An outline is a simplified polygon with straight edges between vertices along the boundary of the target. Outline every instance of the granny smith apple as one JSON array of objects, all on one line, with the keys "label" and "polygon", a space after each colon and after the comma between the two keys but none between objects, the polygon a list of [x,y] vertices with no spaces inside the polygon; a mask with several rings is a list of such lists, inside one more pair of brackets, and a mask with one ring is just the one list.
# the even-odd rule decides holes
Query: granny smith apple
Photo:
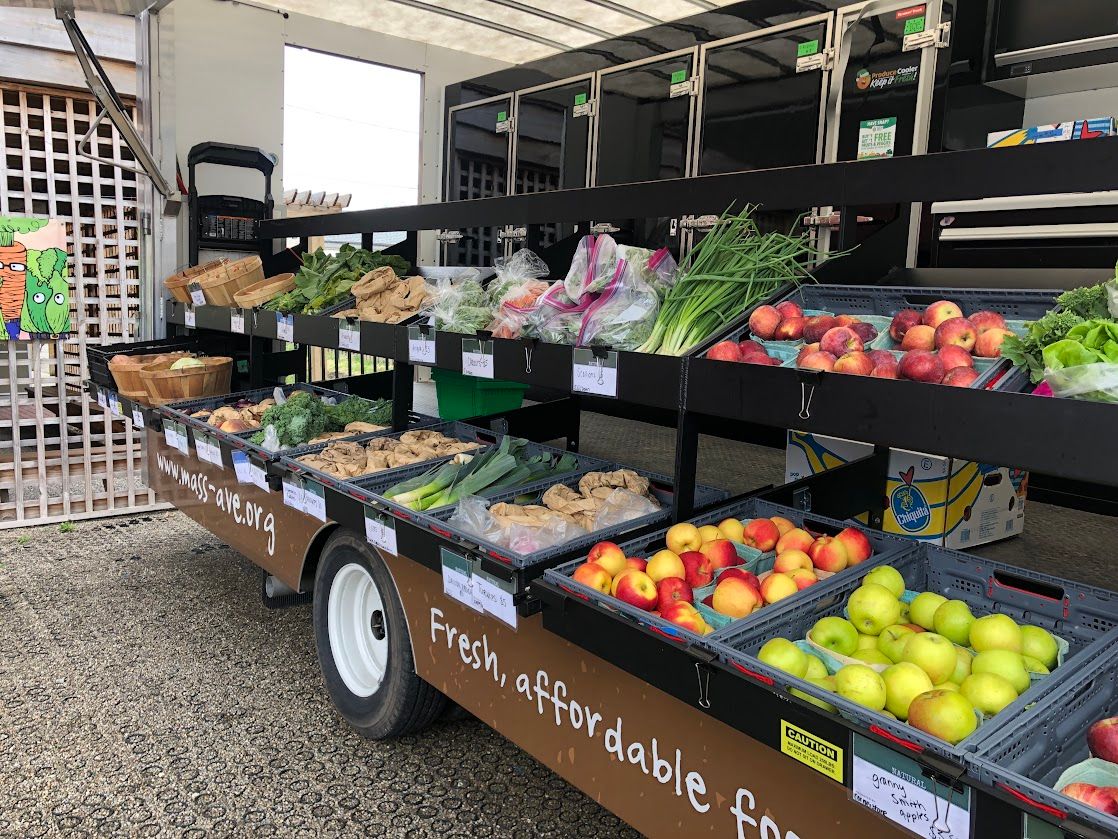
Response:
[{"label": "granny smith apple", "polygon": [[992,673],[1000,676],[1007,680],[1018,694],[1023,693],[1030,686],[1030,678],[1020,654],[1008,650],[996,649],[978,653],[972,663],[972,674]]},{"label": "granny smith apple", "polygon": [[1026,670],[1030,673],[1045,675],[1049,675],[1051,671],[1040,661],[1028,655],[1022,655],[1022,660]]},{"label": "granny smith apple", "polygon": [[1003,614],[993,614],[979,618],[971,625],[970,636],[971,647],[977,652],[998,649],[1007,650],[1018,653],[1022,653],[1023,641],[1021,628],[1009,617]]},{"label": "granny smith apple", "polygon": [[946,602],[947,598],[937,593],[931,592],[922,592],[915,597],[909,605],[910,622],[915,623],[927,630],[934,630],[933,617],[939,606]]},{"label": "granny smith apple", "polygon": [[878,637],[877,650],[882,653],[893,663],[900,662],[904,648],[910,637],[916,634],[909,627],[895,623],[885,628]]},{"label": "granny smith apple", "polygon": [[[833,713],[837,712],[835,706],[823,700],[795,688],[791,688],[790,693],[829,712]],[[826,676],[819,678],[809,678],[805,680],[810,683],[825,690],[832,692],[836,690],[835,678],[831,676]]]},{"label": "granny smith apple", "polygon": [[902,655],[902,661],[911,662],[924,670],[934,684],[948,680],[954,671],[958,660],[954,645],[944,637],[934,632],[915,633],[905,645]]},{"label": "granny smith apple", "polygon": [[809,632],[809,637],[817,644],[842,655],[849,655],[857,649],[858,631],[851,622],[841,617],[829,616],[818,620]]},{"label": "granny smith apple", "polygon": [[970,675],[973,655],[970,651],[960,647],[956,647],[957,662],[949,681],[959,686],[965,678]]},{"label": "granny smith apple", "polygon": [[908,723],[914,727],[946,741],[952,744],[956,744],[971,734],[977,727],[978,721],[972,704],[961,692],[933,689],[915,698],[909,706]]},{"label": "granny smith apple", "polygon": [[953,643],[962,646],[969,646],[971,627],[975,620],[970,608],[963,600],[947,600],[936,609],[933,618],[935,632],[945,637]]},{"label": "granny smith apple", "polygon": [[864,579],[862,585],[873,584],[881,585],[893,593],[898,600],[905,592],[905,582],[903,576],[894,568],[890,566],[881,566],[869,572]]},{"label": "granny smith apple", "polygon": [[823,678],[829,676],[826,666],[822,660],[816,656],[811,654],[807,654],[807,666],[803,679],[810,680],[814,678]]},{"label": "granny smith apple", "polygon": [[966,678],[960,688],[963,695],[967,697],[978,710],[986,716],[993,716],[1017,699],[1018,695],[1013,686],[1004,678],[996,674],[988,673],[974,673]]},{"label": "granny smith apple", "polygon": [[878,645],[878,637],[876,636],[859,633],[857,649],[876,649]]},{"label": "granny smith apple", "polygon": [[862,664],[852,664],[845,666],[838,671],[835,677],[837,694],[851,701],[876,711],[881,711],[885,707],[886,697],[886,688],[881,676],[869,666]]},{"label": "granny smith apple", "polygon": [[900,604],[896,597],[889,589],[874,583],[865,583],[851,594],[847,607],[850,620],[859,632],[871,635],[879,635],[884,628],[897,623],[900,615]]},{"label": "granny smith apple", "polygon": [[948,681],[934,686],[934,689],[939,690],[943,690],[958,691],[961,689],[959,685],[950,681]]},{"label": "granny smith apple", "polygon": [[1055,638],[1043,628],[1027,625],[1021,627],[1022,639],[1022,653],[1035,659],[1041,663],[1050,671],[1057,666],[1058,647]]},{"label": "granny smith apple", "polygon": [[871,665],[890,665],[894,663],[885,655],[876,649],[866,649],[862,650],[856,650],[850,657]]},{"label": "granny smith apple", "polygon": [[907,719],[910,704],[917,696],[933,689],[933,683],[925,672],[917,665],[907,662],[890,665],[881,675],[886,687],[886,709],[902,721]]},{"label": "granny smith apple", "polygon": [[773,638],[766,642],[757,654],[760,661],[797,677],[801,678],[805,675],[808,665],[808,655],[797,647],[793,642],[783,638]]}]

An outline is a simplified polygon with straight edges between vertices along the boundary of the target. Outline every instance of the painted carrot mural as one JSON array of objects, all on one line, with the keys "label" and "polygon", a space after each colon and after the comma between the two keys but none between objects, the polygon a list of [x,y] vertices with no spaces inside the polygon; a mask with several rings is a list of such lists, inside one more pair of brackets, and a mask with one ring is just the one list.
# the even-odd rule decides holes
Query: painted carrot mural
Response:
[{"label": "painted carrot mural", "polygon": [[13,340],[64,335],[70,331],[69,276],[65,246],[65,233],[61,223],[47,219],[0,217],[0,320],[3,324],[0,334],[0,340]]}]

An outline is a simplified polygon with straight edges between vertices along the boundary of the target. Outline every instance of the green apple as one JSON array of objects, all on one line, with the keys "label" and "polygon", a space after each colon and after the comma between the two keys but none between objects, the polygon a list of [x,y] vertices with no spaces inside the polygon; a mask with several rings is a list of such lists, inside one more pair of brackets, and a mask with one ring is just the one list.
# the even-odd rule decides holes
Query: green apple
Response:
[{"label": "green apple", "polygon": [[973,655],[970,651],[957,646],[956,649],[957,662],[949,681],[959,686],[966,677],[970,675]]},{"label": "green apple", "polygon": [[822,660],[813,654],[807,654],[807,667],[803,679],[810,680],[814,678],[823,678],[829,676],[826,666]]},{"label": "green apple", "polygon": [[935,685],[933,689],[940,690],[958,691],[961,689],[959,685],[951,681],[948,681],[943,683]]},{"label": "green apple", "polygon": [[867,649],[863,650],[856,650],[851,657],[870,665],[890,665],[894,663],[885,655],[876,649]]},{"label": "green apple", "polygon": [[894,624],[885,628],[878,637],[877,649],[887,657],[893,664],[900,661],[904,648],[910,637],[916,634],[909,627],[898,624]]},{"label": "green apple", "polygon": [[1042,675],[1049,675],[1051,671],[1040,661],[1028,655],[1022,655],[1022,660],[1026,670],[1030,673],[1034,673]]},{"label": "green apple", "polygon": [[869,572],[863,580],[862,585],[873,584],[881,585],[892,593],[898,600],[905,592],[905,582],[903,577],[897,570],[890,566],[881,566]]},{"label": "green apple", "polygon": [[915,697],[933,689],[933,683],[925,672],[915,664],[902,662],[888,667],[881,675],[886,687],[886,709],[902,721],[907,719],[909,706]]},{"label": "green apple", "polygon": [[934,684],[948,680],[954,671],[958,660],[954,645],[944,637],[935,633],[915,633],[905,646],[902,655],[902,661],[911,662],[924,670]]},{"label": "green apple", "polygon": [[910,622],[915,623],[927,630],[934,630],[933,616],[940,605],[946,602],[947,598],[937,593],[931,592],[922,592],[913,599],[910,605]]},{"label": "green apple", "polygon": [[[823,700],[795,688],[791,688],[790,693],[831,713],[837,712],[835,706]],[[805,680],[810,683],[825,690],[835,692],[835,678],[830,676],[819,678],[809,678]]]},{"label": "green apple", "polygon": [[1013,687],[1017,694],[1023,693],[1030,686],[1030,678],[1020,654],[1007,650],[995,649],[978,653],[972,663],[972,674],[992,673],[1000,676],[1007,680]]},{"label": "green apple", "polygon": [[911,623],[910,610],[910,604],[903,601],[901,601],[901,611],[898,619],[898,623],[902,624]]},{"label": "green apple", "polygon": [[800,649],[791,641],[783,638],[773,638],[766,642],[758,653],[758,659],[764,663],[800,678],[804,678],[808,665],[808,655]]},{"label": "green apple", "polygon": [[975,620],[970,608],[963,600],[947,600],[936,609],[933,618],[935,632],[945,637],[953,643],[962,646],[969,646],[971,627]]},{"label": "green apple", "polygon": [[977,652],[999,649],[1007,650],[1018,653],[1022,653],[1023,641],[1021,628],[1010,618],[1003,614],[992,614],[977,619],[971,626],[970,637],[971,647]]},{"label": "green apple", "polygon": [[813,642],[825,648],[842,655],[849,655],[857,649],[858,631],[851,622],[841,617],[830,616],[819,619],[809,632],[809,636]]},{"label": "green apple", "polygon": [[1058,647],[1055,638],[1043,628],[1027,625],[1021,627],[1022,639],[1022,653],[1039,661],[1050,671],[1057,666]]},{"label": "green apple", "polygon": [[986,716],[992,716],[996,714],[1018,698],[1018,694],[1011,683],[1004,678],[996,674],[988,673],[974,673],[965,679],[960,689],[963,695],[982,713]]},{"label": "green apple", "polygon": [[835,676],[837,694],[851,701],[876,711],[880,711],[885,707],[886,697],[886,688],[881,676],[869,666],[862,664],[845,665]]},{"label": "green apple", "polygon": [[879,635],[884,628],[898,622],[900,611],[900,604],[896,597],[889,589],[874,583],[863,583],[863,585],[852,593],[847,605],[850,620],[859,632],[871,635]]},{"label": "green apple", "polygon": [[933,689],[915,698],[909,707],[908,723],[914,727],[946,741],[954,745],[970,735],[977,727],[978,722],[972,703],[959,691]]},{"label": "green apple", "polygon": [[878,643],[878,637],[862,633],[859,633],[857,649],[877,649]]}]

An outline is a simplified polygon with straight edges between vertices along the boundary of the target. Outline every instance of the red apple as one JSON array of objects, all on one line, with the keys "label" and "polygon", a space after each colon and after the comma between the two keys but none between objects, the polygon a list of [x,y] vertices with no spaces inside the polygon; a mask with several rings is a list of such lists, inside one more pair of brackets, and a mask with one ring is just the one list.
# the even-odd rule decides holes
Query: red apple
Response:
[{"label": "red apple", "polygon": [[757,341],[750,339],[745,339],[738,343],[739,350],[743,358],[747,355],[756,352],[756,353],[767,354],[765,348]]},{"label": "red apple", "polygon": [[767,355],[756,354],[753,354],[743,359],[744,363],[751,364],[755,364],[765,366],[780,366],[782,362],[778,359]]},{"label": "red apple", "polygon": [[1114,763],[1118,763],[1118,716],[1099,720],[1092,724],[1087,733],[1087,743],[1092,756]]},{"label": "red apple", "polygon": [[962,309],[956,304],[950,301],[941,300],[934,303],[927,307],[924,313],[922,320],[923,324],[936,328],[943,322],[949,319],[963,317]]},{"label": "red apple", "polygon": [[895,342],[900,343],[909,329],[914,326],[920,324],[922,319],[921,313],[911,309],[903,309],[894,316],[889,328],[889,333],[891,337]]},{"label": "red apple", "polygon": [[824,334],[820,341],[820,349],[833,355],[837,358],[848,352],[861,351],[865,348],[862,340],[848,327],[835,327]]},{"label": "red apple", "polygon": [[786,317],[778,326],[773,336],[775,340],[799,340],[802,338],[805,319],[802,317]]},{"label": "red apple", "polygon": [[595,544],[588,553],[587,561],[600,565],[613,577],[617,576],[625,568],[626,562],[625,554],[618,545],[609,541],[602,541]]},{"label": "red apple", "polygon": [[972,314],[968,318],[975,328],[976,332],[980,335],[984,332],[992,328],[1006,329],[1006,320],[1001,314],[990,311],[981,311]]},{"label": "red apple", "polygon": [[821,571],[836,572],[844,570],[849,565],[849,556],[844,542],[834,538],[820,547],[811,557],[814,566]]},{"label": "red apple", "polygon": [[876,349],[865,351],[875,367],[884,363],[896,363],[896,359],[892,352],[885,350]]},{"label": "red apple", "polygon": [[801,590],[817,583],[819,580],[815,573],[814,569],[796,568],[786,574],[795,581],[798,589]]},{"label": "red apple", "polygon": [[835,535],[835,540],[842,543],[846,549],[848,558],[848,564],[852,566],[862,563],[873,554],[872,544],[862,531],[854,527],[848,527]]},{"label": "red apple", "polygon": [[741,564],[741,560],[734,547],[734,543],[725,539],[716,539],[701,545],[699,552],[708,557],[711,567],[715,570]]},{"label": "red apple", "polygon": [[647,574],[635,570],[625,573],[617,584],[614,596],[621,601],[645,611],[651,611],[657,607],[659,600],[657,585]]},{"label": "red apple", "polygon": [[874,368],[874,364],[864,352],[854,351],[845,354],[837,359],[834,366],[834,372],[858,375],[867,375],[871,374]]},{"label": "red apple", "polygon": [[787,550],[780,553],[776,556],[772,570],[777,573],[788,573],[796,569],[806,569],[814,567],[812,560],[805,552],[798,550]]},{"label": "red apple", "polygon": [[753,519],[746,523],[743,529],[743,543],[764,552],[772,551],[781,537],[778,528],[770,519],[764,518]]},{"label": "red apple", "polygon": [[967,350],[960,346],[952,344],[948,344],[938,351],[938,355],[946,371],[960,366],[973,367],[973,357]]},{"label": "red apple", "polygon": [[756,588],[759,593],[760,589],[760,582],[756,574],[746,570],[740,566],[735,566],[722,570],[718,577],[720,581],[725,579],[734,578],[741,579]]},{"label": "red apple", "polygon": [[790,300],[786,300],[776,304],[775,308],[781,315],[784,319],[795,318],[803,318],[803,310],[798,304]]},{"label": "red apple", "polygon": [[975,354],[980,357],[992,358],[1001,357],[1001,346],[1005,338],[1013,334],[1010,330],[993,327],[981,333],[978,337],[975,347]]},{"label": "red apple", "polygon": [[800,366],[800,362],[809,354],[820,351],[818,342],[814,343],[806,344],[798,351],[796,362],[797,366]]},{"label": "red apple", "polygon": [[686,582],[694,588],[700,588],[710,584],[714,576],[714,570],[707,555],[698,551],[683,552],[679,557],[684,566]]},{"label": "red apple", "polygon": [[738,344],[732,341],[723,341],[716,344],[708,350],[706,355],[707,359],[737,362],[742,361],[742,355]]},{"label": "red apple", "polygon": [[684,580],[677,578],[664,578],[656,585],[658,596],[658,608],[662,612],[674,603],[681,601],[691,603],[693,602],[693,590],[691,585]]},{"label": "red apple", "polygon": [[935,349],[935,328],[924,325],[915,325],[908,330],[901,342],[901,350],[925,350],[930,351]]},{"label": "red apple", "polygon": [[776,330],[782,319],[781,313],[771,305],[761,305],[754,310],[749,319],[749,329],[752,334],[762,339],[772,339]]},{"label": "red apple", "polygon": [[734,619],[740,619],[752,613],[761,603],[761,599],[758,595],[758,590],[748,583],[742,580],[733,578],[719,580],[713,593],[712,606],[715,611]]},{"label": "red apple", "polygon": [[836,325],[834,317],[827,315],[817,315],[806,318],[804,326],[803,337],[804,341],[808,343],[819,342],[824,334]]},{"label": "red apple", "polygon": [[835,326],[850,327],[855,324],[861,322],[860,319],[855,316],[848,314],[841,314],[835,317]]},{"label": "red apple", "polygon": [[814,561],[820,550],[834,540],[833,536],[824,535],[817,538],[808,549],[807,552],[810,558]]},{"label": "red apple", "polygon": [[863,322],[855,322],[848,327],[857,334],[860,339],[866,344],[875,339],[878,335],[877,329],[871,324]]},{"label": "red apple", "polygon": [[899,379],[899,366],[895,360],[888,362],[884,362],[874,367],[871,373],[871,377],[887,379]]},{"label": "red apple", "polygon": [[832,371],[837,358],[830,353],[821,351],[814,351],[803,356],[797,363],[797,367],[808,369],[816,369],[828,371]]},{"label": "red apple", "polygon": [[977,336],[976,331],[970,321],[962,317],[957,317],[942,321],[935,331],[935,343],[937,348],[952,345],[959,346],[968,351],[973,349]]},{"label": "red apple", "polygon": [[671,623],[701,636],[706,634],[711,630],[701,615],[690,602],[679,601],[660,613],[661,618]]},{"label": "red apple", "polygon": [[609,594],[612,581],[611,575],[603,568],[595,563],[588,562],[578,567],[572,575],[573,579],[604,594]]},{"label": "red apple", "polygon": [[1114,787],[1102,787],[1085,783],[1073,783],[1062,788],[1060,792],[1108,815],[1118,815],[1118,799],[1115,795],[1118,789]]},{"label": "red apple", "polygon": [[646,560],[642,558],[630,557],[625,559],[626,569],[631,570],[636,570],[645,572],[648,564]]},{"label": "red apple", "polygon": [[941,383],[948,386],[965,387],[969,387],[978,379],[979,375],[973,367],[955,367],[945,373]]},{"label": "red apple", "polygon": [[775,546],[775,550],[778,554],[791,550],[798,550],[806,553],[815,540],[813,536],[805,530],[800,528],[793,528],[782,535]]},{"label": "red apple", "polygon": [[899,371],[901,376],[914,381],[938,383],[942,380],[944,374],[943,365],[939,358],[933,353],[925,350],[913,350],[904,354],[900,362]]}]

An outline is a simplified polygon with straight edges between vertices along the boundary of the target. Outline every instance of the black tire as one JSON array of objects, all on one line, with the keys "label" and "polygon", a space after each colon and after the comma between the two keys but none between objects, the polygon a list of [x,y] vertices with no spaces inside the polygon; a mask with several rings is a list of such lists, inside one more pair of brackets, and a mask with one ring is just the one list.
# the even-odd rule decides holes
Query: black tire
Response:
[{"label": "black tire", "polygon": [[[416,674],[406,619],[390,573],[380,558],[368,544],[350,531],[341,529],[331,536],[324,547],[315,575],[313,620],[318,656],[327,691],[335,706],[349,724],[363,736],[377,740],[397,737],[420,730],[439,718],[447,703],[446,697]],[[386,668],[380,684],[369,696],[363,696],[349,690],[334,661],[329,632],[329,604],[331,588],[340,571],[352,564],[362,566],[370,575],[380,595],[383,607],[382,620],[388,643]]]}]

